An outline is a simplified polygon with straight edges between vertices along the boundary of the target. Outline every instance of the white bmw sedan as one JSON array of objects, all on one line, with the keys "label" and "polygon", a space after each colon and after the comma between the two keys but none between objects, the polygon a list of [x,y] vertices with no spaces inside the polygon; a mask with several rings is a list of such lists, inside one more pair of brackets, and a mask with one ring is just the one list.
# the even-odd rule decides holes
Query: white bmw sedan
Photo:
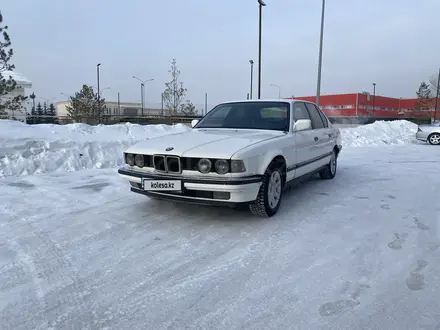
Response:
[{"label": "white bmw sedan", "polygon": [[313,103],[297,100],[278,100],[248,100],[220,103],[199,121],[194,119],[191,131],[154,138],[133,145],[124,152],[125,165],[118,170],[119,175],[130,183],[131,191],[153,198],[214,205],[235,206],[241,204],[247,204],[254,215],[270,217],[276,214],[279,208],[284,189],[289,183],[318,173],[322,179],[334,179],[337,169],[337,160],[342,147],[339,129],[335,128],[318,106]]}]

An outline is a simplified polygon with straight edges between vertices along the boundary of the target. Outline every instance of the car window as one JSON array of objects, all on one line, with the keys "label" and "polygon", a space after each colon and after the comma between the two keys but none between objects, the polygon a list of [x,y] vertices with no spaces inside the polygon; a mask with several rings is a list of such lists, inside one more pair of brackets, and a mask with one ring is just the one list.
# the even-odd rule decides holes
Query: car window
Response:
[{"label": "car window", "polygon": [[[324,113],[323,112],[318,106],[314,105],[313,105],[317,110],[323,122],[325,128],[326,128],[330,125],[328,125],[328,120]],[[308,104],[311,105],[313,104]]]},{"label": "car window", "polygon": [[262,108],[260,111],[261,118],[266,119],[277,119],[286,118],[288,110],[287,107],[272,107],[270,108]]},{"label": "car window", "polygon": [[314,129],[319,129],[324,128],[324,124],[319,113],[317,109],[313,104],[307,103],[306,104],[306,105],[312,120],[312,125]]},{"label": "car window", "polygon": [[247,101],[245,102],[233,102],[221,104],[212,109],[194,128],[221,128],[244,129],[254,129],[271,130],[288,131],[290,119],[290,103],[282,101],[270,102],[272,101],[259,101],[251,102]]},{"label": "car window", "polygon": [[228,106],[225,106],[220,109],[212,114],[212,118],[225,118],[228,114],[232,107]]},{"label": "car window", "polygon": [[294,112],[293,117],[294,115],[294,121],[296,121],[302,119],[306,119],[311,120],[311,118],[308,112],[304,103],[300,102],[295,102],[294,105]]}]

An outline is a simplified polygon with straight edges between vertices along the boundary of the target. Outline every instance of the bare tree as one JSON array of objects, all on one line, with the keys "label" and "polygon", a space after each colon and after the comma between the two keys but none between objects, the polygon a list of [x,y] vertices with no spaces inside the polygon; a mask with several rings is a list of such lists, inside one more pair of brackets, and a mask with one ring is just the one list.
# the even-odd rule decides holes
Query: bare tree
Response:
[{"label": "bare tree", "polygon": [[433,90],[434,98],[435,98],[438,93],[440,86],[438,86],[438,74],[434,75],[433,75],[429,78],[429,82],[432,92]]},{"label": "bare tree", "polygon": [[182,81],[180,81],[180,71],[177,66],[176,59],[173,59],[171,65],[170,71],[172,80],[166,83],[165,84],[165,89],[163,93],[163,101],[167,116],[175,116],[183,112],[193,112],[193,107],[191,102],[187,100],[186,104],[183,103],[187,90],[184,86]]}]

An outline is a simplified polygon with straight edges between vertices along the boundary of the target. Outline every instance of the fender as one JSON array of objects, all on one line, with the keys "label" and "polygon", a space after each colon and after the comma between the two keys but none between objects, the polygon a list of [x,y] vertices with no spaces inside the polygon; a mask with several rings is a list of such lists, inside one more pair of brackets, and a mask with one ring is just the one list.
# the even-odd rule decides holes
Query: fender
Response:
[{"label": "fender", "polygon": [[272,160],[278,156],[282,156],[285,160],[285,157],[282,150],[280,149],[273,149],[262,155],[260,155],[260,160],[258,170],[258,174],[259,174],[263,175],[268,167]]}]

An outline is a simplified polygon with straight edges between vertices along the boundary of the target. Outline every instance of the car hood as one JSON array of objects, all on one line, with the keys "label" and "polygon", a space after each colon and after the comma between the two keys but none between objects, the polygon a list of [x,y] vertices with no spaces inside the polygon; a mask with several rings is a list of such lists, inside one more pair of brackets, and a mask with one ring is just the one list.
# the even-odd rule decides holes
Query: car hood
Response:
[{"label": "car hood", "polygon": [[[279,137],[284,135],[282,131],[237,130],[193,129],[191,131],[158,137],[148,140],[140,142],[127,149],[126,152],[137,154],[165,154],[176,155],[181,157],[208,158],[219,158],[228,159],[236,152],[250,145],[255,144],[270,139]],[[172,150],[166,151],[167,148],[172,148]]]}]

